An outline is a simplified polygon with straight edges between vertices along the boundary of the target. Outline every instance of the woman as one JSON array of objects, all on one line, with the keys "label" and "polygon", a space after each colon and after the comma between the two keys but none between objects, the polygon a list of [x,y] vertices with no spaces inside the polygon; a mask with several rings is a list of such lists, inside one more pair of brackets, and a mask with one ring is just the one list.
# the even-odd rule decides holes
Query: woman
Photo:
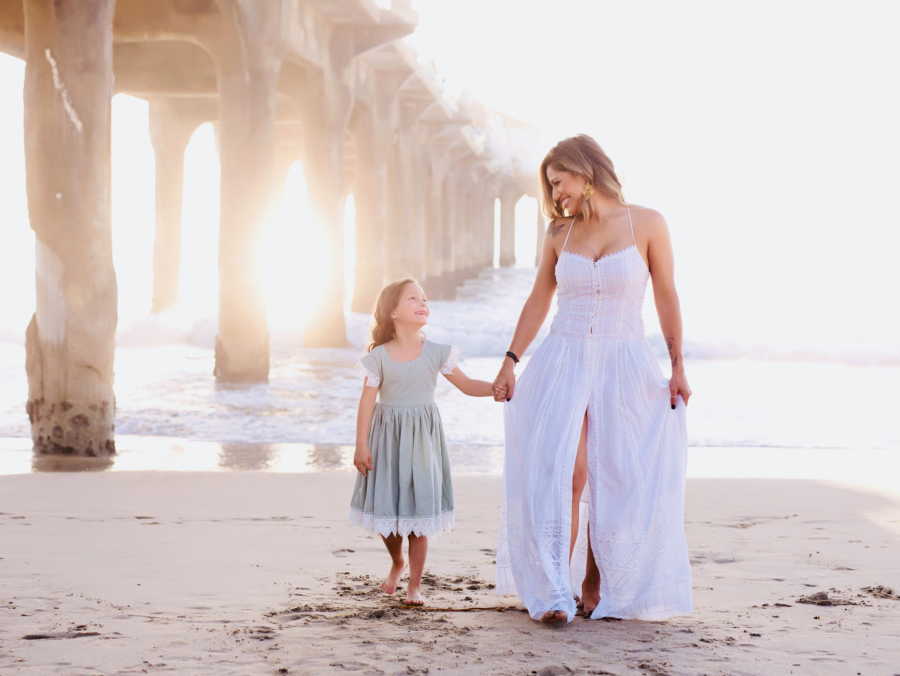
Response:
[{"label": "woman", "polygon": [[[686,447],[685,407],[691,394],[684,372],[680,308],[674,284],[671,244],[664,219],[655,210],[626,204],[611,161],[592,138],[582,135],[561,141],[545,156],[540,169],[543,209],[551,217],[533,289],[522,310],[510,348],[495,381],[495,400],[505,399],[505,497],[497,564],[498,592],[519,594],[532,617],[553,625],[572,621],[576,608],[570,562],[581,522],[587,520],[588,547],[581,601],[585,617],[659,619],[692,611],[691,575],[683,524]],[[647,279],[652,279],[655,303],[672,364],[672,378],[666,381],[645,339],[641,313]],[[539,330],[558,286],[558,310],[548,336],[534,353],[517,386],[514,367]],[[587,483],[587,519],[579,519],[581,495]]]}]

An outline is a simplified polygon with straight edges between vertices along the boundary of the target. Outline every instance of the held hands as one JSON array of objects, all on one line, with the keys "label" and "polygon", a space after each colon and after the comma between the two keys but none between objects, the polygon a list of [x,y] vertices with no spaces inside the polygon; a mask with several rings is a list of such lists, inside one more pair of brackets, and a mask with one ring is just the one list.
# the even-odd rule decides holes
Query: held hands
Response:
[{"label": "held hands", "polygon": [[670,405],[673,410],[676,406],[677,398],[680,394],[686,406],[692,393],[683,370],[679,370],[674,372],[669,382],[670,398]]},{"label": "held hands", "polygon": [[505,358],[498,374],[493,383],[492,388],[494,400],[498,402],[510,401],[512,399],[516,382],[516,377],[513,368],[513,364],[509,358]]},{"label": "held hands", "polygon": [[353,463],[362,476],[367,476],[368,471],[372,470],[373,466],[371,453],[368,447],[361,448],[357,447],[354,457]]}]

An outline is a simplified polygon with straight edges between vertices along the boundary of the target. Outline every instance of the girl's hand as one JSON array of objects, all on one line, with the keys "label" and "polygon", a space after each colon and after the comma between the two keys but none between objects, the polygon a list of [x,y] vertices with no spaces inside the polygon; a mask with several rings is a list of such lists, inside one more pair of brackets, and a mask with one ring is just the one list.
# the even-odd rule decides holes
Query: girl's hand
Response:
[{"label": "girl's hand", "polygon": [[686,406],[692,393],[683,370],[680,370],[675,372],[669,382],[670,398],[670,404],[673,409],[676,407],[677,396],[680,394]]},{"label": "girl's hand", "polygon": [[498,402],[509,401],[512,399],[516,382],[516,377],[512,366],[507,358],[503,364],[492,386],[494,400]]},{"label": "girl's hand", "polygon": [[373,469],[372,459],[370,450],[367,448],[357,448],[354,457],[353,463],[362,476],[367,476],[368,471]]}]

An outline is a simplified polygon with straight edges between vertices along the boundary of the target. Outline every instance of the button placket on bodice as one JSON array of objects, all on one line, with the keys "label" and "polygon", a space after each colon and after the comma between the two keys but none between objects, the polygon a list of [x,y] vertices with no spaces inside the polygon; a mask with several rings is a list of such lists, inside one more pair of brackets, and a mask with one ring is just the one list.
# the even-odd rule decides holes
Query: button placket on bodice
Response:
[{"label": "button placket on bodice", "polygon": [[605,338],[617,340],[638,340],[644,337],[641,309],[649,271],[637,247],[629,210],[628,218],[633,244],[596,259],[566,250],[571,227],[567,233],[555,269],[558,291],[558,308],[552,331],[587,338]]},{"label": "button placket on bodice", "polygon": [[595,335],[599,329],[598,322],[601,310],[603,294],[601,286],[601,278],[597,261],[593,261],[591,268],[591,298],[592,308],[588,328],[588,335]]}]

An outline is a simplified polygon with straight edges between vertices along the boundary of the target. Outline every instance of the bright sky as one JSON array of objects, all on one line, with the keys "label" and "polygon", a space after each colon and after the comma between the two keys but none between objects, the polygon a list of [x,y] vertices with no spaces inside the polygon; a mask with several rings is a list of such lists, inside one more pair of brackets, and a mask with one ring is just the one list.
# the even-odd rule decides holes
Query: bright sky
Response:
[{"label": "bright sky", "polygon": [[[900,183],[900,101],[895,83],[900,44],[895,38],[896,4],[888,1],[697,2],[585,1],[418,0],[419,30],[409,41],[440,69],[452,93],[465,89],[488,106],[535,125],[535,142],[542,151],[564,136],[586,131],[598,140],[615,162],[629,201],[660,209],[672,228],[687,337],[719,343],[830,347],[867,344],[900,354],[900,325],[894,297],[900,289],[897,187]],[[132,294],[123,315],[139,316],[148,309],[153,219],[152,161],[143,102],[118,96],[114,103],[114,237],[121,290]],[[0,254],[0,281],[6,289],[30,287],[32,241],[26,223],[21,142],[22,62],[0,54],[0,196],[7,233]],[[192,262],[194,307],[214,307],[217,168],[212,133],[207,126],[197,133],[187,154],[185,254]],[[286,201],[274,210],[267,251],[295,270],[299,267],[279,240],[279,232],[294,232],[304,209],[302,172],[298,166],[290,175]],[[32,292],[5,298],[0,337],[21,333],[33,305]]]},{"label": "bright sky", "polygon": [[778,1],[591,1],[515,2],[480,0],[419,0],[420,27],[412,42],[435,61],[453,91],[465,89],[487,105],[534,124],[546,149],[563,137],[583,132],[594,135],[615,162],[629,201],[656,208],[665,215],[673,232],[679,286],[689,335],[737,343],[828,345],[854,343],[885,346],[900,352],[900,329],[895,297],[900,290],[897,190],[900,185],[900,98],[896,84],[900,50],[896,29],[900,6],[892,2]]}]

